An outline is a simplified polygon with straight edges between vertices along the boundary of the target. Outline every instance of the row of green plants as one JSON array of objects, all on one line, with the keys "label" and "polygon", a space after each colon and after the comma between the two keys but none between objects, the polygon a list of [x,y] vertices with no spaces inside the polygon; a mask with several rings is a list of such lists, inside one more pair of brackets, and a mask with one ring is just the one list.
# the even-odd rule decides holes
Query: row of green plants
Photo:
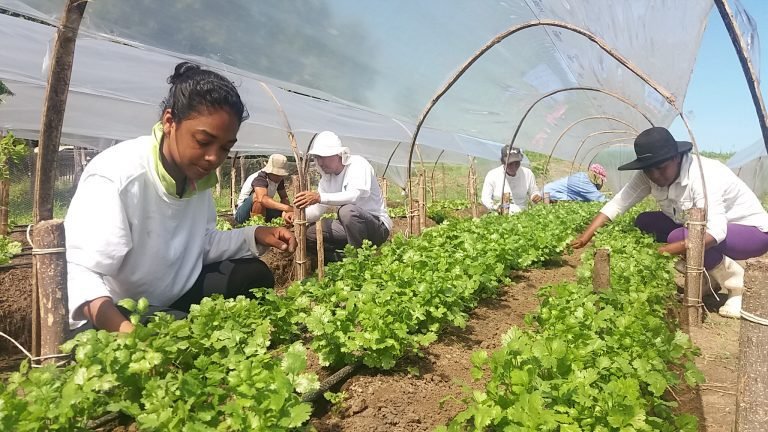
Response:
[{"label": "row of green plants", "polygon": [[408,239],[398,236],[380,248],[347,249],[345,261],[328,266],[324,280],[311,278],[288,288],[287,297],[299,304],[309,304],[313,306],[298,316],[312,337],[311,346],[323,365],[340,365],[361,362],[370,367],[389,370],[399,358],[434,341],[441,329],[448,325],[463,326],[469,313],[482,298],[494,295],[511,270],[530,268],[559,257],[567,247],[575,232],[584,227],[596,209],[594,205],[565,204],[561,206],[537,207],[513,217],[492,215],[477,219],[453,220],[425,231],[421,236]]},{"label": "row of green plants", "polygon": [[[450,217],[453,212],[469,208],[469,201],[462,199],[452,199],[450,200],[439,200],[428,203],[427,208],[427,216],[439,224]],[[406,217],[407,213],[407,209],[402,206],[388,208],[388,213],[391,218],[397,218]]]},{"label": "row of green plants", "polygon": [[442,431],[528,430],[569,432],[586,431],[698,431],[697,418],[688,414],[675,415],[676,405],[667,390],[682,383],[692,386],[704,380],[692,360],[697,352],[687,335],[665,320],[666,312],[672,306],[675,291],[671,258],[657,253],[653,240],[632,226],[633,216],[625,216],[597,234],[594,246],[609,248],[611,256],[611,290],[594,294],[591,283],[592,255],[587,252],[576,283],[562,283],[540,291],[541,305],[538,312],[527,317],[528,330],[513,328],[504,335],[502,348],[490,355],[484,351],[475,352],[472,357],[474,378],[488,377],[487,386],[467,397],[468,408],[453,419]]},{"label": "row of green plants", "polygon": [[12,257],[22,252],[22,243],[12,240],[7,236],[0,235],[0,265],[6,264],[10,262]]},{"label": "row of green plants", "polygon": [[139,324],[139,315],[147,310],[147,300],[120,302],[123,306],[137,313],[130,319],[137,325],[134,331],[127,334],[87,331],[63,345],[62,351],[74,354],[74,362],[65,367],[50,365],[30,370],[28,361],[0,387],[0,431],[90,431],[89,421],[108,413],[121,412],[134,418],[139,430],[187,431],[238,430],[287,430],[301,426],[310,418],[311,404],[302,403],[298,394],[317,389],[317,375],[306,372],[306,351],[302,343],[294,342],[297,332],[291,318],[294,306],[273,294],[262,294],[255,300],[213,298],[193,306],[187,319],[175,320],[168,314],[160,314],[145,326]]},{"label": "row of green plants", "polygon": [[142,326],[137,317],[147,309],[146,301],[122,303],[135,312],[136,329],[127,335],[88,330],[63,346],[64,352],[74,353],[74,361],[62,367],[29,368],[28,362],[0,388],[0,430],[88,430],[89,420],[118,411],[134,418],[140,430],[291,430],[306,422],[312,409],[296,395],[317,388],[317,376],[305,372],[306,353],[299,339],[306,336],[324,364],[340,365],[361,362],[383,369],[391,368],[397,359],[434,340],[445,325],[465,325],[467,314],[479,298],[493,294],[510,269],[529,267],[560,255],[576,229],[585,224],[593,210],[578,206],[563,206],[548,213],[544,208],[513,217],[492,216],[482,219],[452,222],[427,230],[422,237],[407,239],[399,237],[379,249],[367,246],[357,251],[349,250],[346,260],[329,265],[325,280],[310,279],[293,285],[285,297],[257,292],[257,299],[208,299],[193,307],[188,318],[176,321],[164,314]]}]

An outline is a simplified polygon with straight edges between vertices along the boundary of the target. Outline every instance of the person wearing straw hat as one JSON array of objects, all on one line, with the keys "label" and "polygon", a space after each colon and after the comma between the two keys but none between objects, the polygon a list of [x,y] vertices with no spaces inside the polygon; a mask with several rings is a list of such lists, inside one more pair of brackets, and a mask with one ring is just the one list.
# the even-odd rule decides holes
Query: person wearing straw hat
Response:
[{"label": "person wearing straw hat", "polygon": [[[654,127],[644,131],[635,138],[634,147],[637,158],[617,169],[638,171],[621,191],[603,207],[587,229],[572,244],[576,249],[585,246],[598,229],[651,194],[655,198],[661,210],[641,213],[634,223],[642,231],[654,235],[657,241],[665,244],[659,248],[659,252],[682,256],[685,252],[685,212],[693,207],[706,207],[707,214],[704,265],[710,277],[729,293],[728,301],[719,309],[720,316],[740,318],[744,270],[736,261],[760,256],[768,252],[768,215],[753,192],[727,167],[718,161],[699,156],[701,167],[691,152],[692,143],[683,141],[676,141],[670,132],[662,127]],[[702,169],[706,179],[702,185]]]},{"label": "person wearing straw hat", "polygon": [[[389,236],[392,226],[392,222],[388,215],[386,205],[373,168],[367,160],[357,155],[351,155],[349,149],[343,146],[339,137],[331,131],[323,131],[313,138],[309,154],[313,156],[317,167],[322,172],[317,191],[306,191],[298,193],[295,198],[295,207],[306,209],[307,222],[317,222],[323,214],[337,206],[337,220],[322,219],[324,247],[328,250],[329,261],[340,258],[337,251],[341,250],[348,244],[358,249],[366,239],[374,245],[381,245]],[[313,224],[307,228],[307,243],[316,247],[316,231]]]},{"label": "person wearing straw hat", "polygon": [[521,149],[505,145],[501,150],[500,166],[488,172],[484,180],[481,196],[481,203],[492,212],[501,210],[502,193],[510,193],[509,213],[516,213],[526,209],[529,201],[537,203],[543,198],[536,184],[535,176],[529,168],[521,166],[523,158],[523,153]]},{"label": "person wearing straw hat", "polygon": [[606,180],[607,176],[605,168],[599,164],[591,164],[586,173],[581,172],[554,181],[547,184],[543,187],[543,193],[549,193],[551,202],[564,201],[601,202],[606,201],[605,195],[600,192]]},{"label": "person wearing straw hat", "polygon": [[[260,215],[268,222],[278,217],[282,217],[286,222],[291,223],[293,219],[293,208],[290,203],[286,190],[284,179],[288,174],[286,156],[279,154],[272,154],[264,168],[249,176],[243,184],[238,199],[235,221],[241,225],[253,216]],[[280,202],[274,201],[275,192],[280,196]]]}]

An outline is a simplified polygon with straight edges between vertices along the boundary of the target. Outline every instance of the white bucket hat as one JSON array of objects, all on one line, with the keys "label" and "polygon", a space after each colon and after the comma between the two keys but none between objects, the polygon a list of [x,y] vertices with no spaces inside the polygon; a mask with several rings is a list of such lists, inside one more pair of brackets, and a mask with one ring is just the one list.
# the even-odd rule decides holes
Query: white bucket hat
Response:
[{"label": "white bucket hat", "polygon": [[323,131],[315,136],[312,142],[312,146],[309,152],[310,155],[325,157],[329,156],[338,155],[342,156],[342,164],[347,165],[350,154],[349,148],[343,146],[339,137],[334,133],[330,131]]},{"label": "white bucket hat", "polygon": [[271,174],[282,176],[288,176],[287,164],[287,160],[286,156],[279,154],[274,154],[270,156],[266,165],[263,169],[264,172]]}]

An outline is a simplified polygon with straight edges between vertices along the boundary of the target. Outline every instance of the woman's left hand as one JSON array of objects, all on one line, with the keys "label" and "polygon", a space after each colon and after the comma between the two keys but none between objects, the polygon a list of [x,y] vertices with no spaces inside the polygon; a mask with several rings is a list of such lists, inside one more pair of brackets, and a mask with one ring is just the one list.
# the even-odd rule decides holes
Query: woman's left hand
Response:
[{"label": "woman's left hand", "polygon": [[680,255],[684,254],[686,250],[686,246],[684,241],[678,242],[667,244],[658,248],[658,253],[667,253],[671,255]]},{"label": "woman's left hand", "polygon": [[297,246],[297,242],[291,231],[283,227],[259,227],[255,229],[254,234],[257,244],[260,244],[273,247],[282,251],[294,252]]}]

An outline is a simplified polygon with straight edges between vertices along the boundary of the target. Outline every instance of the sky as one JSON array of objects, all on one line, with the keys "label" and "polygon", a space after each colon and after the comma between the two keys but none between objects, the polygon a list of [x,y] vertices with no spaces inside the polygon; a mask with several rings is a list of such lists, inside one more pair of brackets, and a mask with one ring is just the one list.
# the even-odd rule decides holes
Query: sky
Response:
[{"label": "sky", "polygon": [[[689,85],[684,104],[684,111],[689,118],[697,143],[702,150],[721,152],[735,152],[754,143],[761,137],[758,119],[745,78],[734,48],[717,9],[713,7],[702,41],[701,47]],[[760,75],[768,79],[768,0],[740,0],[742,5],[755,21],[760,39]],[[677,120],[669,127],[674,136],[679,140],[688,140],[688,134],[681,121]],[[762,92],[764,100],[768,94],[763,85]]]}]

